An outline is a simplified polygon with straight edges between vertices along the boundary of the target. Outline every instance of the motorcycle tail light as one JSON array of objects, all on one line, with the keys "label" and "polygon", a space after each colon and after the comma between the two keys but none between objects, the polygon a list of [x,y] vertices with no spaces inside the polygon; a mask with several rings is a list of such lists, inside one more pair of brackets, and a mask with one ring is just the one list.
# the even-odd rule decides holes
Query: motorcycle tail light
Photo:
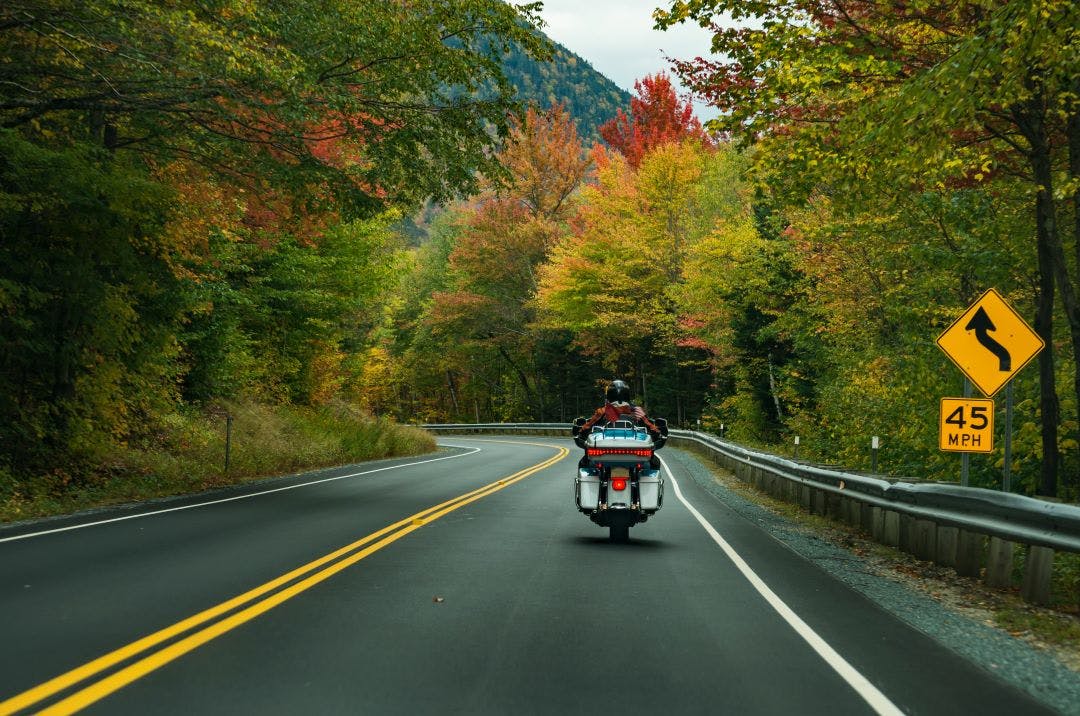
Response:
[{"label": "motorcycle tail light", "polygon": [[624,478],[613,478],[611,482],[611,486],[614,491],[622,491],[626,489],[627,484],[627,480]]},{"label": "motorcycle tail light", "polygon": [[651,458],[653,453],[652,449],[644,448],[588,448],[586,452],[589,457],[597,457],[607,455],[632,455],[642,457]]}]

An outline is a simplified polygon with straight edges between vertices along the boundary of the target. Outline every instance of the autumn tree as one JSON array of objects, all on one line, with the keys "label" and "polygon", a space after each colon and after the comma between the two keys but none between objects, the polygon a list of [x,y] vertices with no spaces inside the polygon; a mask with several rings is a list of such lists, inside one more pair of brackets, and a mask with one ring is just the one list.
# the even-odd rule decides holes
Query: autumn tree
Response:
[{"label": "autumn tree", "polygon": [[395,250],[387,235],[394,209],[430,197],[450,197],[476,190],[481,172],[500,172],[491,145],[507,132],[516,102],[500,68],[502,51],[511,42],[542,58],[546,44],[534,31],[537,7],[490,0],[441,0],[426,3],[336,2],[265,3],[218,0],[203,3],[97,0],[75,3],[17,0],[0,8],[0,247],[0,466],[22,475],[53,466],[86,466],[118,446],[152,433],[154,420],[183,405],[244,393],[281,401],[323,402],[346,384],[353,335],[382,318],[376,290]]},{"label": "autumn tree", "polygon": [[[1064,227],[1058,217],[1067,201],[1075,206],[1080,185],[1071,158],[1078,124],[1076,28],[1079,20],[1075,3],[1047,0],[933,3],[916,7],[906,3],[830,2],[793,3],[780,0],[748,5],[720,0],[688,0],[656,13],[660,27],[689,19],[708,27],[724,11],[737,20],[754,20],[736,28],[714,27],[713,51],[723,59],[679,62],[676,67],[688,86],[722,110],[715,123],[755,144],[772,187],[795,207],[812,196],[827,202],[835,217],[866,215],[885,198],[929,191],[944,196],[989,190],[1019,197],[1008,184],[1017,176],[1029,183],[1033,243],[1027,253],[1037,260],[1035,326],[1052,346],[1055,292],[1059,293],[1072,338],[1075,405],[1080,403],[1080,350],[1075,278],[1070,278],[1065,244],[1076,244],[1075,228]],[[1042,440],[1041,492],[1052,495],[1056,489],[1059,410],[1054,383],[1054,351],[1040,355]],[[985,285],[988,275],[969,274],[956,276],[960,294]],[[951,226],[937,227],[943,243],[957,246]]]},{"label": "autumn tree", "polygon": [[664,144],[647,153],[636,171],[622,155],[596,148],[598,169],[595,182],[583,190],[581,208],[574,222],[575,231],[561,240],[541,274],[538,302],[542,326],[569,330],[579,346],[608,369],[624,375],[640,375],[644,367],[674,342],[677,318],[669,291],[682,279],[684,259],[692,244],[708,229],[713,217],[704,214],[698,184],[702,177],[707,154],[696,140],[686,140],[680,144]]},{"label": "autumn tree", "polygon": [[632,98],[629,116],[620,108],[616,117],[600,127],[599,132],[608,145],[622,154],[633,168],[637,168],[648,151],[667,143],[678,143],[689,137],[705,143],[707,139],[700,122],[695,116],[690,102],[679,99],[668,75],[661,72],[635,81],[636,96]]},{"label": "autumn tree", "polygon": [[[490,127],[505,133],[513,91],[498,68],[503,47],[512,40],[530,53],[545,53],[543,42],[529,30],[536,7],[484,0],[445,0],[421,4],[378,1],[274,4],[224,1],[173,5],[142,1],[95,0],[73,4],[19,0],[0,10],[0,81],[8,90],[0,101],[0,126],[91,139],[111,149],[182,156],[226,173],[309,184],[328,182],[339,200],[368,211],[387,202],[445,196],[474,186],[476,169],[497,167],[488,153]],[[484,100],[471,92],[491,86],[497,91]]]},{"label": "autumn tree", "polygon": [[[434,292],[427,320],[432,333],[444,342],[469,346],[469,358],[480,355],[489,357],[483,362],[501,365],[522,392],[518,403],[533,416],[544,413],[542,379],[533,358],[536,340],[529,328],[534,316],[530,301],[537,290],[537,273],[573,209],[573,196],[584,177],[589,164],[571,119],[560,104],[544,112],[531,107],[516,125],[498,157],[505,167],[505,175],[489,183],[488,190],[474,200],[474,206],[461,218],[454,246],[448,255],[450,283],[445,290]],[[453,369],[447,368],[447,387],[453,384]]]}]

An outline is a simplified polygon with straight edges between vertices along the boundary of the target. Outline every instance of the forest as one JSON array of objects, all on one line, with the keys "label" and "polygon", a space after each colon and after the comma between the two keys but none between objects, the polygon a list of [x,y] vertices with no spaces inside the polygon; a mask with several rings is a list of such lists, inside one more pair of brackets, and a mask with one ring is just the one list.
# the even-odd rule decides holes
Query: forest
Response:
[{"label": "forest", "polygon": [[[934,341],[986,288],[997,288],[1045,340],[1047,348],[1015,378],[1013,489],[1071,501],[1080,497],[1080,9],[1065,0],[910,2],[679,1],[656,11],[659,28],[692,21],[714,30],[712,58],[674,60],[674,73],[722,113],[703,128],[662,68],[639,81],[630,100],[604,125],[574,115],[579,99],[551,89],[534,104],[521,103],[507,58],[549,62],[555,50],[539,31],[538,7],[487,0],[441,0],[423,3],[88,0],[79,4],[18,0],[0,9],[0,501],[6,519],[76,495],[114,499],[218,484],[225,415],[237,423],[238,474],[253,475],[426,449],[433,443],[403,426],[431,422],[568,421],[600,404],[606,379],[625,378],[651,415],[788,455],[799,435],[801,458],[869,470],[871,436],[880,436],[879,473],[957,481],[960,457],[937,449],[938,400],[961,395],[963,377]],[[999,487],[1003,452],[972,457],[972,485]]]}]

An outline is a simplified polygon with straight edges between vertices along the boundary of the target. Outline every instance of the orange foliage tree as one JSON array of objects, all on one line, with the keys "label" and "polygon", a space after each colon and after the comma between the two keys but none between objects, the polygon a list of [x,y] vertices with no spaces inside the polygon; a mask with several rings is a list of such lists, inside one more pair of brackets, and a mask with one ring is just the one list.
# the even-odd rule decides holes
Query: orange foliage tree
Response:
[{"label": "orange foliage tree", "polygon": [[530,107],[523,120],[515,122],[511,137],[498,157],[508,171],[506,176],[492,183],[463,221],[462,229],[448,258],[452,279],[447,290],[434,293],[427,321],[431,331],[449,343],[464,341],[469,349],[487,353],[509,370],[524,395],[526,405],[542,413],[534,369],[531,365],[532,337],[528,328],[535,316],[531,300],[537,289],[537,268],[545,262],[573,208],[572,198],[585,175],[590,161],[584,152],[572,120],[560,104],[544,112]]}]

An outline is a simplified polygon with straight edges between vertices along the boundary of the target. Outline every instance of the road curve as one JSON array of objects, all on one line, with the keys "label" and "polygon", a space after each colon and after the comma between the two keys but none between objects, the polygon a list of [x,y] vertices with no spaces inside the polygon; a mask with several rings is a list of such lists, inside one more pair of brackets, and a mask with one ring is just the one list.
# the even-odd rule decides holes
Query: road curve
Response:
[{"label": "road curve", "polygon": [[675,468],[662,512],[632,530],[629,544],[614,544],[571,505],[571,482],[576,453],[570,440],[446,438],[440,454],[296,476],[220,493],[0,530],[0,707],[0,713],[337,713],[595,713],[806,713],[1035,714],[1047,711],[1029,697],[935,643],[803,559],[710,496]]}]

